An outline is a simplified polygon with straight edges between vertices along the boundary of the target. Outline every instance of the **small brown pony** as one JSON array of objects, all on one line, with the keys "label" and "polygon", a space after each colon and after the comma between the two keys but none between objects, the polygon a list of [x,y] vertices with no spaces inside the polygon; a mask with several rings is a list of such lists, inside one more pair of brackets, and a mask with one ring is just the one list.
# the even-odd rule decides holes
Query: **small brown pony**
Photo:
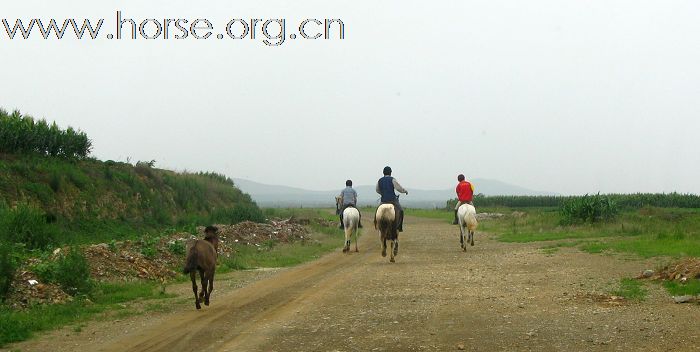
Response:
[{"label": "small brown pony", "polygon": [[[217,234],[218,230],[215,226],[207,226],[205,229],[205,236],[204,240],[196,240],[188,243],[186,262],[183,272],[190,275],[193,290],[195,297],[195,303],[196,309],[201,309],[201,302],[208,306],[211,292],[213,291],[213,284],[216,265],[219,238]],[[198,271],[200,275],[202,289],[198,296],[196,280],[196,272]]]}]

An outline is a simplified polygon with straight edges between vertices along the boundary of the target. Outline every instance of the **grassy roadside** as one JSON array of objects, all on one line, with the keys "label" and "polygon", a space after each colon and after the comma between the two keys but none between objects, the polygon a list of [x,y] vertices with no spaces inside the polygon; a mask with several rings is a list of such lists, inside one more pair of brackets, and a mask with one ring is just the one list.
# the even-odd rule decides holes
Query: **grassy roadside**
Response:
[{"label": "grassy roadside", "polygon": [[[13,310],[0,306],[0,346],[29,339],[36,333],[74,324],[77,332],[83,324],[94,319],[121,317],[142,313],[146,311],[160,311],[167,310],[167,305],[163,299],[175,297],[166,293],[167,287],[159,283],[148,281],[136,281],[127,283],[98,283],[93,293],[89,296],[76,297],[73,301],[63,304],[32,306],[25,310]],[[342,230],[312,222],[308,225],[311,232],[304,240],[289,244],[270,242],[267,246],[257,247],[240,245],[236,249],[236,254],[231,258],[220,257],[217,273],[258,268],[283,267],[293,266],[316,259],[327,253],[340,248],[343,244]],[[334,219],[333,212],[323,209],[283,210],[266,210],[267,216],[312,219],[320,217],[329,220]],[[129,307],[135,302],[143,302],[143,308],[135,310]],[[182,282],[187,280],[182,274],[174,282]]]},{"label": "grassy roadside", "polygon": [[[512,215],[514,209],[502,208],[493,209],[479,209],[479,212],[499,212],[505,214],[503,217],[479,221],[479,231],[495,233],[499,241],[518,243],[560,241],[553,244],[547,244],[547,248],[574,246],[591,253],[599,253],[607,251],[630,253],[646,258],[660,256],[680,257],[687,256],[700,257],[700,209],[660,208],[646,208],[623,211],[617,220],[592,224],[560,225],[557,208],[518,208],[519,216]],[[410,215],[442,219],[449,219],[453,214],[445,210],[411,210]]]},{"label": "grassy roadside", "polygon": [[138,281],[127,283],[99,283],[94,293],[89,297],[76,297],[73,301],[63,304],[33,306],[25,310],[12,310],[5,308],[0,308],[0,346],[10,343],[26,340],[31,337],[34,333],[53,329],[68,325],[85,321],[110,311],[119,311],[126,308],[121,304],[135,300],[150,301],[172,297],[174,296],[166,293],[158,283]]},{"label": "grassy roadside", "polygon": [[[588,253],[623,253],[630,254],[643,258],[652,258],[657,257],[669,260],[685,257],[700,257],[700,209],[686,208],[656,208],[626,209],[613,221],[561,226],[558,209],[550,207],[508,208],[478,208],[479,213],[493,212],[502,213],[504,217],[482,220],[479,224],[479,231],[496,234],[498,240],[503,242],[518,243],[542,242],[541,252],[546,255],[553,255],[563,247],[575,248]],[[643,284],[637,280],[622,279],[613,294],[634,300],[642,300],[646,294]],[[685,283],[667,282],[663,285],[671,295],[700,295],[700,280],[692,279]],[[406,214],[437,219],[452,219],[452,212],[445,210],[409,210]]]},{"label": "grassy roadside", "polygon": [[293,266],[320,258],[321,256],[342,246],[343,239],[339,233],[337,236],[322,234],[311,234],[305,243],[281,244],[257,248],[248,246],[242,246],[238,248],[236,255],[231,258],[222,260],[218,269],[221,273],[233,270],[244,270],[258,268],[272,268]]}]

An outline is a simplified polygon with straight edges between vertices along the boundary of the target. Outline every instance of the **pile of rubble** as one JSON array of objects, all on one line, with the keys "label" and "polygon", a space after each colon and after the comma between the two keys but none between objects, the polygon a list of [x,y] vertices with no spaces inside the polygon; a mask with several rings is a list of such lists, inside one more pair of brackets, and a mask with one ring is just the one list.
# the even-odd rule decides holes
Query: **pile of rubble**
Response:
[{"label": "pile of rubble", "polygon": [[[300,240],[304,240],[305,236],[308,236],[308,230],[304,226],[294,219],[288,219],[284,220],[270,220],[268,224],[264,224],[247,221],[232,225],[216,225],[219,230],[219,237],[223,246],[230,246],[234,244],[259,245],[267,241],[275,241],[285,243],[291,243]],[[203,232],[203,228],[198,229]]]},{"label": "pile of rubble", "polygon": [[[89,245],[82,249],[91,269],[91,276],[98,281],[129,281],[139,279],[166,281],[176,277],[185,260],[185,249],[189,241],[204,237],[204,227],[199,227],[197,237],[187,233],[173,233],[159,238],[150,243],[142,241],[119,241]],[[225,257],[235,256],[236,246],[244,245],[260,247],[268,241],[291,243],[305,240],[310,232],[304,225],[309,224],[311,220],[299,220],[291,218],[282,220],[278,219],[271,220],[266,224],[256,223],[248,221],[233,225],[216,225],[219,230],[219,255]],[[42,262],[41,258],[31,258],[20,267],[15,276],[11,293],[6,301],[11,307],[20,308],[33,304],[61,303],[72,299],[58,285],[42,282],[31,269]],[[69,251],[69,247],[57,248],[46,261],[53,261]]]},{"label": "pile of rubble", "polygon": [[[30,305],[41,304],[53,304],[62,303],[72,300],[71,296],[64,292],[60,286],[50,283],[43,283],[39,281],[34,273],[28,270],[21,269],[15,274],[12,285],[12,288],[6,300],[7,305],[14,309],[24,308]],[[33,266],[39,262],[35,259],[30,259],[23,267]]]},{"label": "pile of rubble", "polygon": [[674,281],[685,282],[689,279],[700,279],[700,258],[685,258],[664,267],[657,272],[648,269],[643,271],[638,278],[646,278],[658,280]]},{"label": "pile of rubble", "polygon": [[157,253],[151,258],[144,255],[139,247],[130,241],[124,241],[113,244],[111,249],[109,245],[103,243],[89,246],[84,249],[84,253],[87,259],[90,264],[92,276],[99,280],[115,280],[126,281],[135,278],[154,280],[166,280],[175,277],[177,274],[172,268],[176,266],[183,258],[176,258],[168,249],[161,246],[156,247]]}]

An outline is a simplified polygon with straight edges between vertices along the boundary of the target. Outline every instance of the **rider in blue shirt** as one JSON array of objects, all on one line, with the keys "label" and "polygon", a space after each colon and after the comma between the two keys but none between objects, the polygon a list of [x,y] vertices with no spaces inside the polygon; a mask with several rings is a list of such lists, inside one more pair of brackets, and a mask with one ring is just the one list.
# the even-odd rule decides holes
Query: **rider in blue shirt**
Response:
[{"label": "rider in blue shirt", "polygon": [[402,229],[404,213],[402,208],[395,193],[395,191],[406,194],[408,193],[391,175],[393,170],[387,165],[383,170],[383,177],[378,180],[376,187],[376,192],[381,195],[381,203],[394,204],[396,212],[398,216],[397,228],[400,233],[404,230]]}]

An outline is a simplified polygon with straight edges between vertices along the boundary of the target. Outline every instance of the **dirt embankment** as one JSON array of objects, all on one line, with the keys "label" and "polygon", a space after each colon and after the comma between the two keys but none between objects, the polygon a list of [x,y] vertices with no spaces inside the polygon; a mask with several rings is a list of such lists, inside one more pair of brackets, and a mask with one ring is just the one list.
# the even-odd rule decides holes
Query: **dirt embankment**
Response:
[{"label": "dirt embankment", "polygon": [[[186,242],[196,238],[202,238],[204,227],[199,227],[197,237],[187,233],[173,233],[157,238],[147,238],[137,241],[120,241],[109,243],[103,243],[86,246],[80,248],[90,264],[91,274],[95,280],[106,281],[128,281],[142,279],[166,282],[178,275],[178,271],[184,262]],[[248,221],[233,225],[218,225],[220,239],[219,252],[221,256],[227,257],[235,254],[236,246],[246,245],[260,247],[267,241],[288,243],[305,240],[308,234],[307,228],[294,219],[273,219],[267,224],[256,223]],[[44,259],[32,258],[22,264],[14,280],[11,293],[7,300],[8,305],[16,309],[20,309],[31,304],[52,304],[65,302],[72,299],[59,285],[43,281],[32,269],[38,265],[55,261],[70,250],[69,246],[56,249],[50,257]]]}]

